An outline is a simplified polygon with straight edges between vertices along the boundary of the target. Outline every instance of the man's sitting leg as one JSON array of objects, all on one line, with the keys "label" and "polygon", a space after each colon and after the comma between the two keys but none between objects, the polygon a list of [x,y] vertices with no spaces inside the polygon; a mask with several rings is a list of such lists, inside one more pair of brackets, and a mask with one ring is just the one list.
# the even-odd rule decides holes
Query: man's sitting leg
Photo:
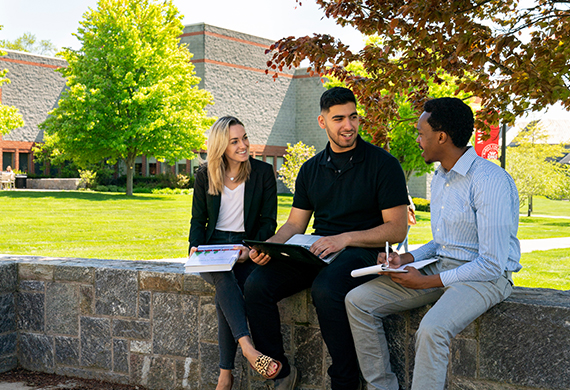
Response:
[{"label": "man's sitting leg", "polygon": [[290,375],[290,365],[285,355],[281,330],[281,323],[277,303],[284,298],[310,287],[313,280],[320,269],[309,265],[300,267],[298,263],[292,264],[277,260],[272,260],[268,264],[256,268],[247,279],[244,288],[244,293],[248,318],[253,341],[256,347],[260,352],[280,361],[284,366],[276,379],[281,379]]}]

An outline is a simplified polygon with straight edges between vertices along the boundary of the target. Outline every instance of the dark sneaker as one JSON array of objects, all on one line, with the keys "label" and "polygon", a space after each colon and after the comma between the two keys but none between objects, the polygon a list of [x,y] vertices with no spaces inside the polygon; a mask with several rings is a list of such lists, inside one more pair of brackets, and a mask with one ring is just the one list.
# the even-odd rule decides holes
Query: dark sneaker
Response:
[{"label": "dark sneaker", "polygon": [[276,379],[274,382],[274,390],[292,390],[296,387],[298,380],[298,372],[294,365],[290,365],[290,373],[287,377],[280,379]]}]

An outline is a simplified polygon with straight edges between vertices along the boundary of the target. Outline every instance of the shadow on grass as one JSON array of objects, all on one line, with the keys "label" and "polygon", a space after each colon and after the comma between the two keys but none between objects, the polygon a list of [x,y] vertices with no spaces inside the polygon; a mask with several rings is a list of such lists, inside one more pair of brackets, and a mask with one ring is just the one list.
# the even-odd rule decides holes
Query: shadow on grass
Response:
[{"label": "shadow on grass", "polygon": [[164,199],[164,196],[152,194],[135,194],[132,196],[128,196],[124,194],[114,193],[106,193],[82,191],[0,191],[0,198],[5,197],[16,199],[20,198],[45,199],[71,199],[93,201],[127,200],[139,201]]}]

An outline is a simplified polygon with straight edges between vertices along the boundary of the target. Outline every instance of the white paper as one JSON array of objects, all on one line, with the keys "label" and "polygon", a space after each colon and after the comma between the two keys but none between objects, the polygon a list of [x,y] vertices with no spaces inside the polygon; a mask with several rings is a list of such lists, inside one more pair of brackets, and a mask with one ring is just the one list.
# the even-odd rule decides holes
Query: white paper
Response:
[{"label": "white paper", "polygon": [[438,261],[437,257],[406,264],[398,268],[388,268],[384,265],[376,265],[353,270],[351,273],[351,277],[357,277],[374,274],[381,272],[403,273],[407,273],[406,267],[413,267],[417,269],[420,269],[431,263]]}]

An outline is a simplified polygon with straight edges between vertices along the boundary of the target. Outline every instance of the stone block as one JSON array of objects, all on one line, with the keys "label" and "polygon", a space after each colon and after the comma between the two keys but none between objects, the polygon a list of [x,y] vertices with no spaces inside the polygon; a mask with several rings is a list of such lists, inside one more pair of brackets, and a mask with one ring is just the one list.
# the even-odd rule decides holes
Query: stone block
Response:
[{"label": "stone block", "polygon": [[92,370],[74,367],[61,366],[57,366],[55,370],[55,374],[71,377],[75,377],[89,379],[93,379],[112,383],[123,384],[130,384],[130,379],[128,375],[121,374],[112,372],[108,372],[97,370]]},{"label": "stone block", "polygon": [[200,331],[199,340],[205,342],[212,342],[216,343],[218,340],[218,321],[216,308],[214,300],[214,297],[206,296],[208,297],[201,297],[200,302],[200,322],[199,320]]},{"label": "stone block", "polygon": [[300,324],[307,325],[309,320],[308,311],[308,306],[310,299],[309,295],[309,290],[304,290],[300,292],[284,299],[278,303],[281,321],[288,324]]},{"label": "stone block", "polygon": [[18,329],[24,331],[30,331],[43,332],[45,328],[44,313],[45,298],[44,294],[38,293],[24,293],[17,293],[17,300],[16,304],[17,308],[17,319]]},{"label": "stone block", "polygon": [[81,285],[79,288],[79,308],[80,314],[85,316],[89,316],[93,315],[94,311],[93,307],[94,297],[94,288],[91,286]]},{"label": "stone block", "polygon": [[293,338],[292,334],[294,327],[291,325],[281,324],[281,333],[283,340],[283,346],[285,351],[292,351],[294,347],[293,342]]},{"label": "stone block", "polygon": [[137,313],[137,293],[138,289],[137,272],[135,271],[119,269],[104,269],[96,269],[95,274],[95,313],[99,315],[104,315],[130,317],[136,317]]},{"label": "stone block", "polygon": [[165,291],[182,291],[183,279],[183,275],[181,274],[160,272],[145,271],[141,271],[140,274],[139,288],[142,290]]},{"label": "stone block", "polygon": [[0,335],[0,356],[8,355],[17,353],[16,352],[17,344],[17,333],[13,332],[14,333],[11,333]]},{"label": "stone block", "polygon": [[16,331],[16,313],[15,294],[11,293],[7,293],[3,294],[0,294],[0,333],[11,332]]},{"label": "stone block", "polygon": [[37,280],[52,281],[55,267],[56,266],[52,264],[30,263],[26,263],[22,262],[18,264],[18,273],[20,280]]},{"label": "stone block", "polygon": [[152,351],[152,344],[150,341],[146,341],[132,340],[130,344],[130,351],[134,353],[146,354],[150,354]]},{"label": "stone block", "polygon": [[60,265],[55,267],[54,274],[54,279],[57,281],[64,281],[84,283],[92,284],[94,280],[94,270],[92,267],[78,266],[72,266]]},{"label": "stone block", "polygon": [[68,283],[56,283],[48,282],[46,289],[46,331],[63,335],[78,336],[79,331],[78,327],[79,309],[79,294],[76,286]]},{"label": "stone block", "polygon": [[[390,358],[390,363],[393,371],[397,376],[399,384],[405,388],[408,384],[412,369],[406,358],[411,346],[413,352],[413,336],[408,333],[407,324],[409,317],[406,312],[401,314],[394,314],[387,317],[383,320],[385,334],[389,346]],[[411,358],[413,362],[413,354]]]},{"label": "stone block", "polygon": [[141,291],[140,290],[139,295],[138,318],[149,319],[150,317],[150,310],[151,296],[151,292],[149,291]]},{"label": "stone block", "polygon": [[197,360],[191,358],[187,358],[182,360],[176,360],[175,364],[176,370],[176,382],[175,384],[176,388],[189,389],[199,389],[199,364]]},{"label": "stone block", "polygon": [[17,263],[7,263],[5,264],[0,264],[0,293],[12,293],[16,291],[17,283],[17,278],[18,274],[17,269]]},{"label": "stone block", "polygon": [[59,365],[63,365],[79,367],[80,355],[79,349],[80,343],[78,338],[69,337],[61,336],[55,336],[55,363]]},{"label": "stone block", "polygon": [[200,373],[201,389],[208,390],[213,390],[216,388],[219,371],[219,349],[217,344],[201,342],[200,345]]},{"label": "stone block", "polygon": [[131,339],[146,340],[150,340],[151,334],[151,327],[150,322],[146,321],[126,320],[120,320],[114,319],[112,324],[113,326],[113,337],[127,338]]},{"label": "stone block", "polygon": [[[532,300],[521,300],[522,302],[506,301],[494,307],[481,317],[480,334],[480,378],[509,383],[514,385],[553,389],[570,389],[570,328],[569,324],[570,312],[570,292],[551,291],[543,290],[542,299],[550,295],[552,299],[549,304],[539,304]],[[558,297],[565,298],[565,302],[555,303]]]},{"label": "stone block", "polygon": [[112,346],[111,337],[111,323],[109,319],[85,317],[81,317],[80,321],[81,329],[81,359],[80,357],[81,366],[89,368],[96,368],[110,370],[112,366],[111,363],[111,350]]},{"label": "stone block", "polygon": [[215,295],[215,287],[203,280],[200,276],[196,275],[188,274],[184,274],[184,278],[183,291],[198,295]]},{"label": "stone block", "polygon": [[129,349],[127,340],[113,339],[113,371],[115,372],[128,373],[129,369]]},{"label": "stone block", "polygon": [[[449,383],[446,390],[522,390],[520,387],[512,386],[502,383],[497,383],[487,382],[468,378],[452,377]],[[529,390],[531,388],[525,388]]]},{"label": "stone block", "polygon": [[175,382],[175,360],[158,356],[150,357],[152,356],[132,354],[130,358],[131,368],[131,380],[149,389],[173,389]]},{"label": "stone block", "polygon": [[168,293],[154,293],[152,302],[153,320],[153,354],[170,355],[185,357],[197,357],[198,351],[197,343],[199,334],[198,315],[198,297],[194,296]]},{"label": "stone block", "polygon": [[324,361],[324,343],[319,329],[305,326],[296,326],[294,329],[295,343],[295,363],[301,374],[299,381],[299,386],[322,387],[325,374]]},{"label": "stone block", "polygon": [[29,370],[52,373],[54,368],[53,338],[42,334],[20,333],[19,340],[19,362],[22,367]]},{"label": "stone block", "polygon": [[45,292],[45,282],[41,281],[31,280],[21,280],[19,284],[19,291],[30,291],[41,292]]},{"label": "stone block", "polygon": [[18,360],[16,356],[0,356],[0,373],[2,373],[10,371],[18,366]]},{"label": "stone block", "polygon": [[476,340],[459,338],[452,340],[450,351],[451,351],[450,368],[453,376],[459,376],[463,377],[476,378],[477,374],[477,350],[478,346]]}]

